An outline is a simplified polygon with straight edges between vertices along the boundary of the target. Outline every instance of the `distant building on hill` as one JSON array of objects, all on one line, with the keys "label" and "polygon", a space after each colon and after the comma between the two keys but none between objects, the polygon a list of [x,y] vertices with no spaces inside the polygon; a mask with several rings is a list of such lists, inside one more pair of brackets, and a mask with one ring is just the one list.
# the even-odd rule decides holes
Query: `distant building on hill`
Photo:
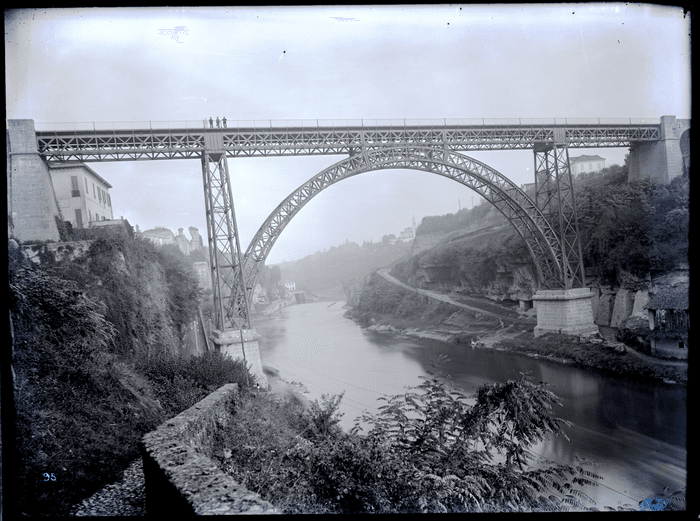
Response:
[{"label": "distant building on hill", "polygon": [[569,157],[571,172],[572,176],[577,176],[583,173],[597,172],[605,168],[605,159],[597,155],[580,155],[582,156]]},{"label": "distant building on hill", "polygon": [[296,290],[296,286],[295,282],[288,282],[283,284],[285,286],[287,290],[291,291],[295,291]]},{"label": "distant building on hill", "polygon": [[113,186],[109,183],[88,166],[81,163],[67,163],[63,164],[50,165],[49,171],[57,203],[64,221],[69,221],[74,228],[87,228],[90,222],[112,220],[113,214],[111,198],[109,191]]},{"label": "distant building on hill", "polygon": [[400,234],[400,240],[404,242],[406,242],[410,241],[414,239],[414,229],[411,227],[406,227]]},{"label": "distant building on hill", "polygon": [[185,256],[195,251],[204,249],[203,240],[197,228],[193,227],[188,228],[192,239],[187,239],[183,232],[184,228],[179,228],[177,237],[170,229],[163,227],[157,227],[152,229],[141,232],[137,229],[137,234],[142,237],[149,240],[154,243],[159,245],[172,244],[176,244]]}]

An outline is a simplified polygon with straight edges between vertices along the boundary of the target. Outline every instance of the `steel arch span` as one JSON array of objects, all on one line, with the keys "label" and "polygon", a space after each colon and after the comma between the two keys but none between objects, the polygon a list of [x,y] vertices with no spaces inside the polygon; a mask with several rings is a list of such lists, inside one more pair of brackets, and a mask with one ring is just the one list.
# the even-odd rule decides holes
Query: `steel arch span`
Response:
[{"label": "steel arch span", "polygon": [[[392,147],[364,147],[355,154],[325,169],[304,183],[279,204],[259,229],[248,247],[243,260],[244,276],[247,294],[251,294],[261,269],[272,247],[283,230],[296,214],[315,196],[326,188],[340,181],[366,172],[390,169],[411,169],[437,174],[454,180],[472,189],[497,208],[515,228],[524,240],[537,268],[538,281],[541,289],[558,289],[567,287],[561,244],[556,232],[532,199],[515,184],[506,177],[487,165],[460,153],[430,146],[396,146]],[[239,300],[244,296],[238,293],[232,301]]]}]

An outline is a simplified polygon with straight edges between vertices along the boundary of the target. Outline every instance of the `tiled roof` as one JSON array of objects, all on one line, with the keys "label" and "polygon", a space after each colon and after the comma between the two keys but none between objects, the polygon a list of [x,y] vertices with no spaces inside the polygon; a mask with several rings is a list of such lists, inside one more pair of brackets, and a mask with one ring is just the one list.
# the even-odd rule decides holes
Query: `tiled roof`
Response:
[{"label": "tiled roof", "polygon": [[91,168],[87,165],[83,163],[55,163],[50,165],[50,169],[60,169],[81,168],[86,170],[90,173],[109,188],[113,188],[113,186],[98,174]]},{"label": "tiled roof", "polygon": [[689,309],[689,294],[687,286],[679,285],[670,287],[662,287],[654,289],[650,292],[648,304],[646,306],[647,309],[659,309],[682,310]]},{"label": "tiled roof", "polygon": [[571,157],[569,158],[570,162],[590,161],[599,160],[605,160],[605,158],[603,158],[597,155],[580,155],[582,156]]}]

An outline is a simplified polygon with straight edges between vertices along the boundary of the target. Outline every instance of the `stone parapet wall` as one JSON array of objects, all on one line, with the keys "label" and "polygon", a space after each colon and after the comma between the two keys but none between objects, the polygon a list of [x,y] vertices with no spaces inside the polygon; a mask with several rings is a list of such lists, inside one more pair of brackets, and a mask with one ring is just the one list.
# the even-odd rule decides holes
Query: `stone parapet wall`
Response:
[{"label": "stone parapet wall", "polygon": [[86,240],[84,241],[58,242],[24,246],[23,251],[27,259],[35,263],[40,264],[42,254],[50,254],[56,262],[71,261],[84,256],[89,249],[93,242],[92,240]]},{"label": "stone parapet wall", "polygon": [[140,444],[146,487],[146,504],[148,515],[175,519],[196,515],[275,514],[281,513],[257,494],[251,492],[224,473],[210,457],[213,442],[219,430],[225,428],[233,419],[231,412],[238,391],[236,384],[229,384],[222,387],[179,415],[167,421],[155,430],[145,435]]}]

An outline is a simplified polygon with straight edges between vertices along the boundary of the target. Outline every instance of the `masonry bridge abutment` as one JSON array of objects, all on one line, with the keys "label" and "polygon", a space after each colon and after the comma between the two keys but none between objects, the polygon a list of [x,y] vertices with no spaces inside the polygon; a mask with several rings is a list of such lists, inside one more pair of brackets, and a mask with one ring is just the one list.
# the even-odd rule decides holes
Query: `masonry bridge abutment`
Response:
[{"label": "masonry bridge abutment", "polygon": [[[42,124],[36,130],[33,120],[9,120],[7,128],[8,160],[8,206],[12,219],[9,231],[21,241],[58,240],[56,218],[60,216],[52,186],[50,168],[54,163],[180,159],[200,158],[217,328],[214,342],[227,352],[246,354],[264,381],[257,351],[257,336],[251,324],[248,298],[264,260],[285,226],[310,199],[335,182],[369,171],[396,169],[418,170],[447,177],[479,193],[509,220],[526,244],[538,273],[539,289],[534,297],[538,320],[536,335],[551,331],[576,334],[594,332],[590,292],[586,286],[568,153],[570,148],[630,148],[630,179],[649,178],[669,181],[689,168],[689,121],[666,116],[656,120],[580,119],[502,119],[364,120],[228,121],[228,128],[211,128],[206,121]],[[348,157],[317,174],[285,199],[263,224],[245,252],[241,249],[227,158],[265,156],[297,156],[302,155],[340,155]],[[535,196],[529,197],[505,176],[464,154],[472,150],[534,150]]]}]

